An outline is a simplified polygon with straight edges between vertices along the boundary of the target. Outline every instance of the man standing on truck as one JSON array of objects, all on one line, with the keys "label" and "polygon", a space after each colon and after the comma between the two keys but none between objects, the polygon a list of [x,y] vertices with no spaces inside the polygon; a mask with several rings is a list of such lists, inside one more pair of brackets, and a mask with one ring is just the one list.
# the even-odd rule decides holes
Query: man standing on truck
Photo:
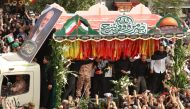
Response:
[{"label": "man standing on truck", "polygon": [[151,73],[153,74],[153,78],[152,87],[151,86],[152,90],[150,90],[154,93],[158,93],[163,91],[164,87],[162,81],[164,80],[166,72],[166,67],[168,63],[168,58],[167,54],[168,55],[163,44],[160,44],[159,49],[159,50],[154,53],[151,57]]},{"label": "man standing on truck", "polygon": [[[94,60],[86,59],[88,60],[83,61],[81,64],[81,66],[79,72],[79,76],[77,82],[76,97],[79,98],[83,96],[83,93],[84,93],[85,93],[85,97],[88,98],[90,94],[91,82],[91,71],[93,70],[94,66]],[[82,93],[81,90],[82,92],[83,87],[84,85],[84,92]]]},{"label": "man standing on truck", "polygon": [[44,66],[43,66],[44,68],[41,73],[41,101],[40,99],[41,103],[40,103],[41,105],[41,109],[48,109],[48,101],[50,98],[50,94],[53,87],[53,69],[49,60],[51,58],[48,56],[44,56],[44,61],[43,59]]},{"label": "man standing on truck", "polygon": [[131,68],[132,74],[134,77],[135,84],[135,88],[137,93],[141,93],[147,90],[146,76],[147,78],[149,71],[149,65],[146,59],[147,58],[146,54],[141,54],[141,58],[134,61],[133,64]]}]

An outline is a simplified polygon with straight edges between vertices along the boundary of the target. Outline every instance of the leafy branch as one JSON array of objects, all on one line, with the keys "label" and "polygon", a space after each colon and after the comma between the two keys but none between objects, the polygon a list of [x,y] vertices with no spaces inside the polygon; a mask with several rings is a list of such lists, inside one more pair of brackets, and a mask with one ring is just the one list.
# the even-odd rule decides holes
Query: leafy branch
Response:
[{"label": "leafy branch", "polygon": [[173,58],[175,63],[174,62],[172,77],[170,81],[167,83],[171,86],[174,86],[180,88],[186,88],[188,85],[188,81],[183,69],[184,64],[185,60],[185,48],[183,47],[183,43],[182,39],[178,40],[177,40],[175,45],[175,49],[174,50],[175,54]]},{"label": "leafy branch", "polygon": [[54,75],[56,83],[56,106],[59,106],[61,104],[61,100],[62,88],[64,88],[67,83],[67,74],[71,72],[67,69],[65,65],[68,61],[65,57],[64,59],[63,53],[67,51],[68,47],[66,44],[60,43],[53,41],[51,41],[52,49],[53,49],[51,61],[53,61],[50,63],[52,63],[55,69],[54,68],[55,73],[54,74],[56,75]]},{"label": "leafy branch", "polygon": [[128,76],[125,76],[120,79],[116,81],[117,80],[113,80],[112,82],[114,85],[114,87],[113,88],[116,94],[119,95],[123,94],[127,89],[128,92],[128,86],[134,85],[133,84],[131,80],[130,80]]}]

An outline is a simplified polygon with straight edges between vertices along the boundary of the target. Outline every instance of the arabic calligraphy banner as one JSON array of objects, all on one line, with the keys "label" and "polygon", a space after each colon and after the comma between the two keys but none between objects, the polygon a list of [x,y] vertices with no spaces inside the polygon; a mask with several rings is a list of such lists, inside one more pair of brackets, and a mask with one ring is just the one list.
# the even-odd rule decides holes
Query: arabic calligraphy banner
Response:
[{"label": "arabic calligraphy banner", "polygon": [[147,34],[148,29],[148,25],[145,23],[138,23],[134,22],[134,21],[131,17],[127,16],[119,16],[115,21],[114,23],[102,23],[100,27],[100,34],[103,35],[134,35]]}]

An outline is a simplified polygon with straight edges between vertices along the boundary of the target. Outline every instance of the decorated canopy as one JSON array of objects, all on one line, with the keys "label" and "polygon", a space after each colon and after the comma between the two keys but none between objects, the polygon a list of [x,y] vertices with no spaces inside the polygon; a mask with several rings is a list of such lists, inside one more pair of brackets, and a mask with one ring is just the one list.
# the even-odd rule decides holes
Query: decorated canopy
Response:
[{"label": "decorated canopy", "polygon": [[[187,29],[182,21],[172,16],[167,16],[160,19],[155,26],[150,28],[149,24],[141,22],[136,22],[131,16],[125,15],[118,15],[114,22],[105,22],[100,24],[98,29],[94,30],[86,19],[78,15],[76,15],[71,18],[67,20],[61,30],[57,31],[54,35],[55,40],[69,45],[68,50],[64,54],[65,57],[75,59],[85,59],[90,57],[94,58],[95,57],[101,57],[113,60],[118,60],[122,55],[132,57],[134,57],[140,54],[145,54],[149,57],[157,50],[158,50],[160,42],[164,39],[167,39],[171,41],[175,41],[172,39],[180,38],[184,38]],[[146,14],[142,14],[142,18],[147,15]]]},{"label": "decorated canopy", "polygon": [[99,30],[100,25],[103,23],[112,23],[121,15],[125,15],[129,16],[134,19],[135,22],[144,23],[148,24],[148,28],[150,28],[154,27],[161,17],[161,16],[156,14],[152,14],[150,10],[142,4],[140,4],[135,7],[129,12],[110,11],[108,9],[106,6],[99,3],[95,5],[94,5],[88,9],[90,10],[84,11],[76,11],[75,13],[69,14],[68,15],[66,11],[63,11],[63,13],[61,17],[58,20],[55,26],[55,27],[57,30],[61,29],[67,20],[77,14],[78,15],[88,20],[89,23],[93,29],[98,30]]}]

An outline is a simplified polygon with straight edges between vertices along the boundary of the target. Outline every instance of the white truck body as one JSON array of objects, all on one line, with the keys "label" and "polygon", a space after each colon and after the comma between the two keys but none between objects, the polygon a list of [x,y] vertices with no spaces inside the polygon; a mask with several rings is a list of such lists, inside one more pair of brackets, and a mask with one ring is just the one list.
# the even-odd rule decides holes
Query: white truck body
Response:
[{"label": "white truck body", "polygon": [[6,54],[1,54],[0,57],[0,89],[1,87],[0,94],[1,96],[5,95],[2,90],[3,90],[3,85],[5,85],[5,81],[3,84],[3,80],[8,78],[9,77],[19,75],[27,75],[28,77],[26,81],[28,81],[27,86],[28,88],[25,93],[13,95],[7,95],[6,101],[9,105],[20,106],[21,106],[30,102],[34,103],[35,105],[35,109],[39,109],[40,101],[40,68],[39,64],[35,63],[36,62],[30,63],[24,60],[19,56],[15,53],[8,53]]}]

